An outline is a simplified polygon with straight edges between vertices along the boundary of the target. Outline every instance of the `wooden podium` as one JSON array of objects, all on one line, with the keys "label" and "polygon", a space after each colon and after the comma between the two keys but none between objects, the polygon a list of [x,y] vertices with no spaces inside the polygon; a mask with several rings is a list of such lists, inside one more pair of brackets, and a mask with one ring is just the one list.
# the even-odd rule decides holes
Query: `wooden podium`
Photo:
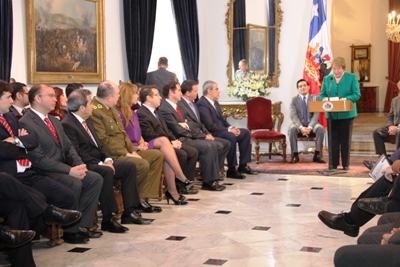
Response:
[{"label": "wooden podium", "polygon": [[[329,113],[340,112],[347,112],[353,110],[354,106],[352,101],[346,100],[330,100],[328,101],[310,101],[308,104],[308,108],[309,112],[325,112]],[[329,161],[329,168],[321,172],[322,174],[328,176],[341,173],[345,173],[348,171],[342,170],[333,169],[332,162],[332,158],[331,149],[332,145],[331,136],[331,116],[329,116],[328,121],[328,139]]]}]

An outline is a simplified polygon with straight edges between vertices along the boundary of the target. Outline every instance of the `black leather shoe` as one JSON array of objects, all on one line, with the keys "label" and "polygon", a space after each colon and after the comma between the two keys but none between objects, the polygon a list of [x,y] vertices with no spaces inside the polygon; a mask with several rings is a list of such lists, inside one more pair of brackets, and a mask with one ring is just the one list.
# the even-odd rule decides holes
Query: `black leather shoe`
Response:
[{"label": "black leather shoe", "polygon": [[104,234],[100,231],[95,230],[91,231],[88,228],[80,227],[79,228],[78,234],[84,237],[89,238],[99,238]]},{"label": "black leather shoe", "polygon": [[379,197],[377,198],[365,198],[359,199],[358,203],[358,207],[363,210],[370,213],[379,215],[384,213],[385,211],[386,204],[388,201],[388,197]]},{"label": "black leather shoe", "polygon": [[61,238],[63,238],[65,242],[73,244],[86,244],[89,240],[89,238],[83,236],[77,233],[74,233],[64,232],[63,237]]},{"label": "black leather shoe", "polygon": [[254,175],[258,174],[258,172],[254,171],[249,167],[251,166],[246,165],[243,167],[239,167],[238,170],[239,173],[243,173],[247,174]]},{"label": "black leather shoe", "polygon": [[229,169],[227,172],[227,178],[240,179],[245,179],[246,177],[245,175],[240,173],[235,169]]},{"label": "black leather shoe", "polygon": [[124,227],[119,223],[117,222],[115,217],[114,217],[107,221],[105,221],[103,220],[101,224],[101,230],[106,231],[113,233],[124,233],[127,231],[125,227]]},{"label": "black leather shoe", "polygon": [[157,213],[162,211],[162,208],[157,206],[153,206],[147,202],[145,201],[141,203],[134,207],[134,211],[135,210],[139,212],[146,213]]},{"label": "black leather shoe", "polygon": [[319,212],[318,217],[325,225],[332,229],[343,231],[346,235],[348,235],[352,237],[357,237],[359,233],[359,227],[355,225],[351,225],[345,222],[344,217],[344,213],[336,214],[331,213],[326,211],[323,211]]},{"label": "black leather shoe", "polygon": [[179,194],[197,194],[199,190],[193,189],[192,190],[193,186],[191,188],[187,188],[187,187],[180,184],[176,184],[176,187]]},{"label": "black leather shoe", "polygon": [[365,166],[370,170],[374,167],[375,163],[371,161],[365,160],[363,162],[364,166]]},{"label": "black leather shoe", "polygon": [[322,159],[321,155],[317,154],[319,155],[314,155],[313,160],[313,162],[320,163],[326,163],[326,161]]},{"label": "black leather shoe", "polygon": [[63,226],[71,224],[77,222],[81,217],[82,216],[81,212],[74,210],[67,210],[58,208],[54,206],[49,206],[43,213],[43,219],[44,223],[48,225],[55,224],[59,224]]},{"label": "black leather shoe", "polygon": [[122,215],[121,219],[121,223],[124,224],[134,224],[147,225],[151,223],[151,220],[146,219],[142,218],[141,214],[139,212],[135,211],[133,211],[133,212],[129,214],[129,216]]},{"label": "black leather shoe", "polygon": [[221,185],[216,181],[215,181],[211,184],[207,183],[203,183],[202,185],[202,189],[204,190],[217,191],[222,191],[227,187],[225,186]]},{"label": "black leather shoe", "polygon": [[290,163],[295,164],[293,163],[298,163],[299,161],[299,156],[297,155],[293,155],[293,156]]},{"label": "black leather shoe", "polygon": [[13,248],[19,247],[28,243],[33,239],[35,235],[35,231],[29,230],[13,230],[7,227],[4,227],[2,231],[0,231],[0,247],[4,247]]}]

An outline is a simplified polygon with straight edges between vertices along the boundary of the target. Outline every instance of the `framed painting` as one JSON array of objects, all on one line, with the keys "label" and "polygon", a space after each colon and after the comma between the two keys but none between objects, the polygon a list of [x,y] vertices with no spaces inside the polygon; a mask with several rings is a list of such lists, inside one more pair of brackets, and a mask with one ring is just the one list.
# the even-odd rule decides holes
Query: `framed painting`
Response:
[{"label": "framed painting", "polygon": [[40,83],[63,84],[74,82],[89,84],[98,83],[104,80],[105,76],[104,27],[104,0],[26,0],[26,19],[28,59],[28,83],[33,84]]},{"label": "framed painting", "polygon": [[261,73],[266,74],[267,58],[267,28],[263,26],[248,24],[247,27],[247,57],[249,61],[249,70],[257,73]]}]

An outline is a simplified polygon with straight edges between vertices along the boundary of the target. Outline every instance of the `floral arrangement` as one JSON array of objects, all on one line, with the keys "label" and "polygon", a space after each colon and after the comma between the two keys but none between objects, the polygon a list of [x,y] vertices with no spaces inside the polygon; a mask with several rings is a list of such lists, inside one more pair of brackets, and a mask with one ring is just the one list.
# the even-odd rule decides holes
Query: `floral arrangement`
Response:
[{"label": "floral arrangement", "polygon": [[241,78],[237,77],[233,84],[228,86],[228,95],[231,96],[243,99],[245,101],[252,98],[260,96],[268,96],[270,93],[270,91],[268,83],[271,79],[266,75],[255,74],[249,75]]}]

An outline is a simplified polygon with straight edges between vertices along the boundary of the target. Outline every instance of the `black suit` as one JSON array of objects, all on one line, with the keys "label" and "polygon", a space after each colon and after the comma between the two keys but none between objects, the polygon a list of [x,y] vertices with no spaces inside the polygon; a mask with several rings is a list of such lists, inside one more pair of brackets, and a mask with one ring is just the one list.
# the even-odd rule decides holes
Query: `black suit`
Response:
[{"label": "black suit", "polygon": [[115,175],[110,167],[98,165],[101,162],[110,157],[104,148],[100,144],[100,142],[96,134],[92,121],[89,119],[86,120],[88,127],[95,141],[90,137],[83,126],[74,114],[68,113],[62,121],[65,133],[66,133],[75,147],[77,152],[87,166],[88,169],[98,173],[104,178],[102,190],[99,198],[103,215],[103,220],[111,219],[112,213],[118,211],[118,207],[114,197],[113,184],[113,179],[121,180],[124,206],[124,213],[129,214],[133,211],[133,206],[134,206],[140,203],[136,177],[136,167],[134,163],[126,161],[115,160],[113,164],[115,169]]},{"label": "black suit", "polygon": [[38,137],[40,145],[33,150],[28,152],[28,158],[32,163],[35,168],[45,173],[54,179],[62,183],[68,187],[74,192],[75,202],[72,209],[76,209],[82,212],[82,217],[80,223],[64,230],[67,232],[78,232],[78,226],[88,228],[92,227],[93,221],[97,206],[99,195],[102,187],[103,179],[99,174],[89,170],[84,178],[81,180],[69,175],[72,166],[77,166],[83,163],[71,142],[65,133],[60,121],[52,116],[47,116],[54,127],[59,137],[59,143],[55,138],[50,130],[40,116],[30,109],[25,114],[19,122],[21,127],[26,129],[28,132],[33,133]]},{"label": "black suit", "polygon": [[231,144],[231,146],[227,156],[228,166],[229,168],[233,168],[237,166],[236,143],[240,144],[239,145],[239,151],[240,155],[239,164],[241,165],[245,165],[251,161],[251,155],[250,134],[248,130],[240,127],[240,135],[236,136],[232,133],[227,130],[231,126],[226,120],[223,116],[221,109],[218,102],[216,100],[215,103],[216,107],[212,106],[210,102],[203,95],[197,103],[197,106],[201,116],[201,120],[207,129],[214,136],[220,137],[228,140]]},{"label": "black suit", "polygon": [[[46,199],[41,193],[30,187],[22,184],[16,179],[7,173],[1,172],[0,175],[0,217],[5,218],[4,225],[8,226],[13,229],[26,230],[30,229],[36,231],[37,234],[41,233],[45,228],[41,215],[47,207]],[[30,243],[14,249],[10,249],[8,253],[12,266],[30,267],[35,265],[32,254],[31,243]]]},{"label": "black suit", "polygon": [[[168,127],[174,135],[177,138],[184,144],[195,148],[198,152],[201,165],[202,169],[202,177],[203,181],[207,183],[211,183],[216,180],[220,180],[220,174],[219,151],[223,152],[226,154],[229,150],[223,151],[223,144],[212,141],[203,139],[198,139],[193,137],[191,131],[182,127],[178,124],[183,121],[182,120],[172,105],[165,100],[162,100],[162,103],[159,109],[163,116],[165,120]],[[181,112],[183,119],[186,119],[185,114]],[[218,144],[220,145],[221,149],[218,149]]]},{"label": "black suit", "polygon": [[[23,172],[17,172],[17,159],[27,159],[27,154],[26,150],[29,151],[38,147],[39,143],[35,135],[27,133],[29,134],[27,135],[17,137],[21,142],[24,148],[15,145],[8,142],[0,142],[0,172],[5,172],[17,178],[20,182],[37,190],[45,196],[49,204],[62,208],[67,209],[71,208],[74,202],[74,193],[66,186],[50,178],[49,176],[40,174],[35,171],[31,168],[27,169]],[[19,126],[18,121],[14,115],[10,112],[3,115],[5,120],[7,121],[15,137],[18,136],[18,132]],[[0,140],[3,140],[11,136],[2,123],[0,123]]]},{"label": "black suit", "polygon": [[[176,140],[175,136],[170,132],[162,116],[158,111],[158,120],[151,112],[148,108],[142,105],[137,111],[138,116],[140,124],[142,136],[145,141],[149,141],[156,138],[164,136],[168,138],[171,141]],[[192,147],[186,145],[182,143],[181,149],[175,149],[176,154],[182,170],[187,178],[193,181],[195,174],[195,169],[198,157],[198,153],[196,149]]]}]

